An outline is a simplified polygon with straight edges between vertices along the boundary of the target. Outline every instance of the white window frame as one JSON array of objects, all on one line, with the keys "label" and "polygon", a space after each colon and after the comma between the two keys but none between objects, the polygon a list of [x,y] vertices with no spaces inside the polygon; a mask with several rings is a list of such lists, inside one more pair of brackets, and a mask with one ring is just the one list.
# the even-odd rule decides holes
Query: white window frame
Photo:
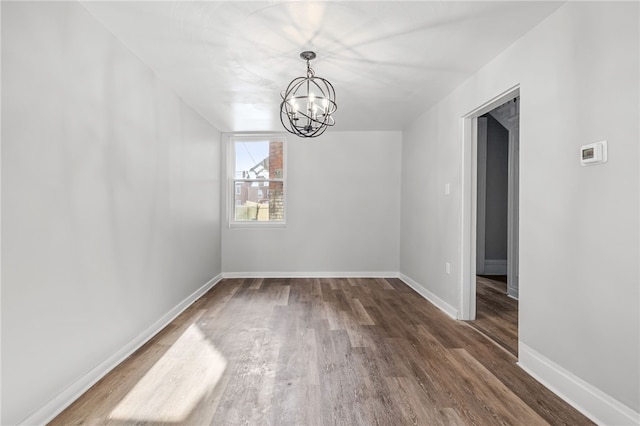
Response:
[{"label": "white window frame", "polygon": [[[228,224],[229,228],[285,228],[287,220],[287,179],[288,175],[287,164],[287,140],[285,135],[281,134],[265,134],[257,135],[253,134],[249,135],[236,134],[229,137],[227,148],[227,178],[228,182],[227,187],[227,208]],[[283,188],[284,217],[282,221],[238,221],[234,220],[235,214],[235,186],[237,181],[264,182],[275,181],[282,182]],[[239,179],[235,177],[235,148],[236,142],[244,141],[250,143],[264,141],[273,141],[282,142],[283,146],[283,178],[271,178],[267,180],[261,179]]]}]

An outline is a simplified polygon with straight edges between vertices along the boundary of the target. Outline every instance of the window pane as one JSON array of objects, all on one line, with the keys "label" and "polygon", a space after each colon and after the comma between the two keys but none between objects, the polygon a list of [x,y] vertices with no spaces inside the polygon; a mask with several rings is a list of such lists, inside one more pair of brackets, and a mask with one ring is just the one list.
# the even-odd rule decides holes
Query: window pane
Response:
[{"label": "window pane", "polygon": [[240,191],[236,191],[234,203],[235,204],[234,217],[234,221],[284,221],[284,209],[283,182],[259,182],[235,181],[235,187],[240,189]]},{"label": "window pane", "polygon": [[235,152],[235,171],[234,178],[239,179],[279,179],[283,178],[283,143],[276,141],[236,141],[234,146]]},{"label": "window pane", "polygon": [[284,199],[283,182],[270,181],[269,186],[268,192],[269,206],[269,220],[274,221],[284,221]]}]

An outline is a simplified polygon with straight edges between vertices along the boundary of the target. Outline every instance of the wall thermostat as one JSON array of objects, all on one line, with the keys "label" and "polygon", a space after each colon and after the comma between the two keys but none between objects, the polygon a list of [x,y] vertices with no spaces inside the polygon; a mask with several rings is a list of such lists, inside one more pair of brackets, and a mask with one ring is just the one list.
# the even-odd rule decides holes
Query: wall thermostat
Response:
[{"label": "wall thermostat", "polygon": [[580,161],[582,166],[592,165],[599,164],[607,162],[607,141],[602,141],[591,144],[581,146],[580,151]]}]

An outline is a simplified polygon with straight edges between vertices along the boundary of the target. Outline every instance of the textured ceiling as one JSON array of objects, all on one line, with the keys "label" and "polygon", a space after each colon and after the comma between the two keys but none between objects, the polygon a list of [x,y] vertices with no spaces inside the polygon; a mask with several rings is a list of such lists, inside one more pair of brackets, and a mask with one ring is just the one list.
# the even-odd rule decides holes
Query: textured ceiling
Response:
[{"label": "textured ceiling", "polygon": [[187,2],[183,1],[139,2],[89,2],[82,4],[186,102],[222,131],[282,131],[279,116],[280,93],[292,79],[305,73],[305,63],[298,56],[302,50],[314,50],[319,57],[311,62],[316,74],[332,81],[337,95],[336,130],[398,130],[448,93],[560,6],[564,2],[518,1],[484,2],[435,1],[267,2]]}]

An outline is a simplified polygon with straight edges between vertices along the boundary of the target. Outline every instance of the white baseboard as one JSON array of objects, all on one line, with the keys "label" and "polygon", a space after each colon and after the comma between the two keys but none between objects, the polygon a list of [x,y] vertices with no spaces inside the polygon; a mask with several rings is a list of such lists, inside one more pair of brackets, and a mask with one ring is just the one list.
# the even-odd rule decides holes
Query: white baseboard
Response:
[{"label": "white baseboard", "polygon": [[21,425],[43,425],[49,422],[91,387],[165,327],[194,302],[214,286],[223,278],[220,274],[213,278],[177,305],[117,352],[95,367],[42,407],[20,422]]},{"label": "white baseboard", "polygon": [[425,288],[409,277],[401,273],[400,272],[399,278],[410,287],[426,299],[448,315],[454,319],[458,319],[458,311],[453,307]]},{"label": "white baseboard", "polygon": [[640,413],[636,412],[563,368],[523,343],[519,341],[519,360],[518,365],[529,374],[557,395],[597,424],[614,426],[619,425],[640,425]]},{"label": "white baseboard", "polygon": [[226,272],[222,273],[222,278],[398,278],[398,272],[382,271],[370,271],[368,272]]},{"label": "white baseboard", "polygon": [[507,259],[485,259],[484,266],[485,264],[483,275],[507,275]]}]

